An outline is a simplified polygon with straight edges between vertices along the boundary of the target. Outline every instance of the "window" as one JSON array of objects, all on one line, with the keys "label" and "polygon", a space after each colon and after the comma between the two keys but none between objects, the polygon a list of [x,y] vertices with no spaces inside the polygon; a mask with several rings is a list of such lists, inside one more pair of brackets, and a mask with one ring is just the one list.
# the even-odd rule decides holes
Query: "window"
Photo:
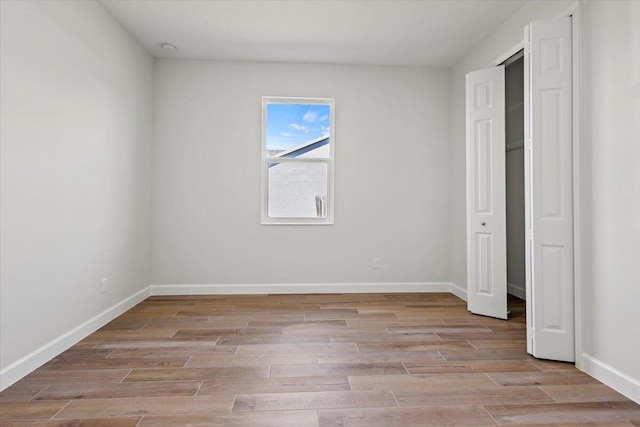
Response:
[{"label": "window", "polygon": [[264,97],[262,105],[263,110],[262,149],[262,224],[333,224],[333,201],[334,117],[334,99]]}]

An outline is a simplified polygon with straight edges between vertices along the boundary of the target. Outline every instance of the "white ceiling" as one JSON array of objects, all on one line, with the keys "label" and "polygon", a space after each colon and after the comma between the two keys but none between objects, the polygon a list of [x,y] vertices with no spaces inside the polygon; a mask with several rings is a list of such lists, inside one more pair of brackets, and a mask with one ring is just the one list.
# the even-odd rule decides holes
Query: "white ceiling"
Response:
[{"label": "white ceiling", "polygon": [[[476,44],[525,4],[527,0],[388,0],[382,1],[362,0],[99,0],[106,10],[110,13],[156,57],[233,60],[420,66],[452,66]],[[176,45],[179,51],[173,53],[163,52],[160,45],[163,41]]]}]

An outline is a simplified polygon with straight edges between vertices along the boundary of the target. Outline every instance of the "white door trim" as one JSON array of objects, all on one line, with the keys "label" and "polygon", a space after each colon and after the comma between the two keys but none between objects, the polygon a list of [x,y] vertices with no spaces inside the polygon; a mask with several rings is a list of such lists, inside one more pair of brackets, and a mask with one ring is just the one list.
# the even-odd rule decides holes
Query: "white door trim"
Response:
[{"label": "white door trim", "polygon": [[502,64],[514,55],[520,51],[524,49],[524,40],[520,40],[517,44],[513,46],[504,53],[490,63],[484,68],[493,67]]},{"label": "white door trim", "polygon": [[573,126],[572,132],[573,138],[572,144],[573,152],[573,216],[574,262],[574,292],[575,364],[579,369],[583,369],[584,365],[582,335],[582,292],[581,269],[581,247],[580,176],[579,162],[580,158],[580,131],[582,127],[581,119],[582,115],[581,110],[582,106],[581,99],[582,77],[581,69],[582,45],[581,31],[582,23],[582,2],[575,2],[559,16],[570,16],[572,20],[572,38],[573,86],[572,90],[573,96],[573,105],[572,116]]}]

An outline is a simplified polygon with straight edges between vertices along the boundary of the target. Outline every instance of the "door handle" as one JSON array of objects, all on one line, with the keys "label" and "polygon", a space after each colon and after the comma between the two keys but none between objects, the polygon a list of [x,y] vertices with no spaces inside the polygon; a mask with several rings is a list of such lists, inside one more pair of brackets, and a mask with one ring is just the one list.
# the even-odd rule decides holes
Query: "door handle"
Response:
[{"label": "door handle", "polygon": [[482,222],[481,224],[482,226],[486,226],[486,222]]}]

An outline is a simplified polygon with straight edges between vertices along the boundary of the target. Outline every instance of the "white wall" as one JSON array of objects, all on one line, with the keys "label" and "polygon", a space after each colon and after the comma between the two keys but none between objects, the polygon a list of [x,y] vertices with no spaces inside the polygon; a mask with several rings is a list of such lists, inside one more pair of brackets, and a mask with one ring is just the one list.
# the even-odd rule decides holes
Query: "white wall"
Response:
[{"label": "white wall", "polygon": [[[582,129],[578,167],[580,179],[580,219],[581,257],[575,260],[581,267],[579,276],[582,293],[582,338],[584,353],[576,355],[583,369],[640,402],[640,343],[637,330],[640,320],[638,279],[640,270],[640,2],[589,1],[584,3],[582,62]],[[464,75],[471,70],[483,68],[522,39],[523,27],[532,20],[553,18],[572,4],[568,1],[548,2],[531,1],[462,59],[452,70],[451,156],[452,218],[451,276],[454,283],[466,288],[465,171],[465,144]]]},{"label": "white wall", "polygon": [[[1,219],[0,354],[3,386],[21,372],[10,372],[12,364],[148,285],[150,266],[150,178],[152,83],[153,59],[96,2],[2,1],[0,33],[1,148]],[[98,293],[102,276],[108,278],[109,290],[104,294]]]},{"label": "white wall", "polygon": [[[169,60],[157,60],[155,84],[155,146],[154,159],[152,284],[236,284],[449,282],[449,72],[435,69]],[[335,226],[288,226],[260,225],[260,143],[262,96],[335,97]],[[372,269],[372,258],[381,257],[381,269]]]},{"label": "white wall", "polygon": [[584,7],[583,113],[584,123],[580,164],[582,225],[581,234],[583,241],[582,280],[585,296],[583,303],[584,316],[583,331],[584,349],[588,361],[603,380],[608,374],[606,365],[636,380],[635,399],[640,403],[640,310],[638,306],[640,299],[640,2],[588,1]]}]

